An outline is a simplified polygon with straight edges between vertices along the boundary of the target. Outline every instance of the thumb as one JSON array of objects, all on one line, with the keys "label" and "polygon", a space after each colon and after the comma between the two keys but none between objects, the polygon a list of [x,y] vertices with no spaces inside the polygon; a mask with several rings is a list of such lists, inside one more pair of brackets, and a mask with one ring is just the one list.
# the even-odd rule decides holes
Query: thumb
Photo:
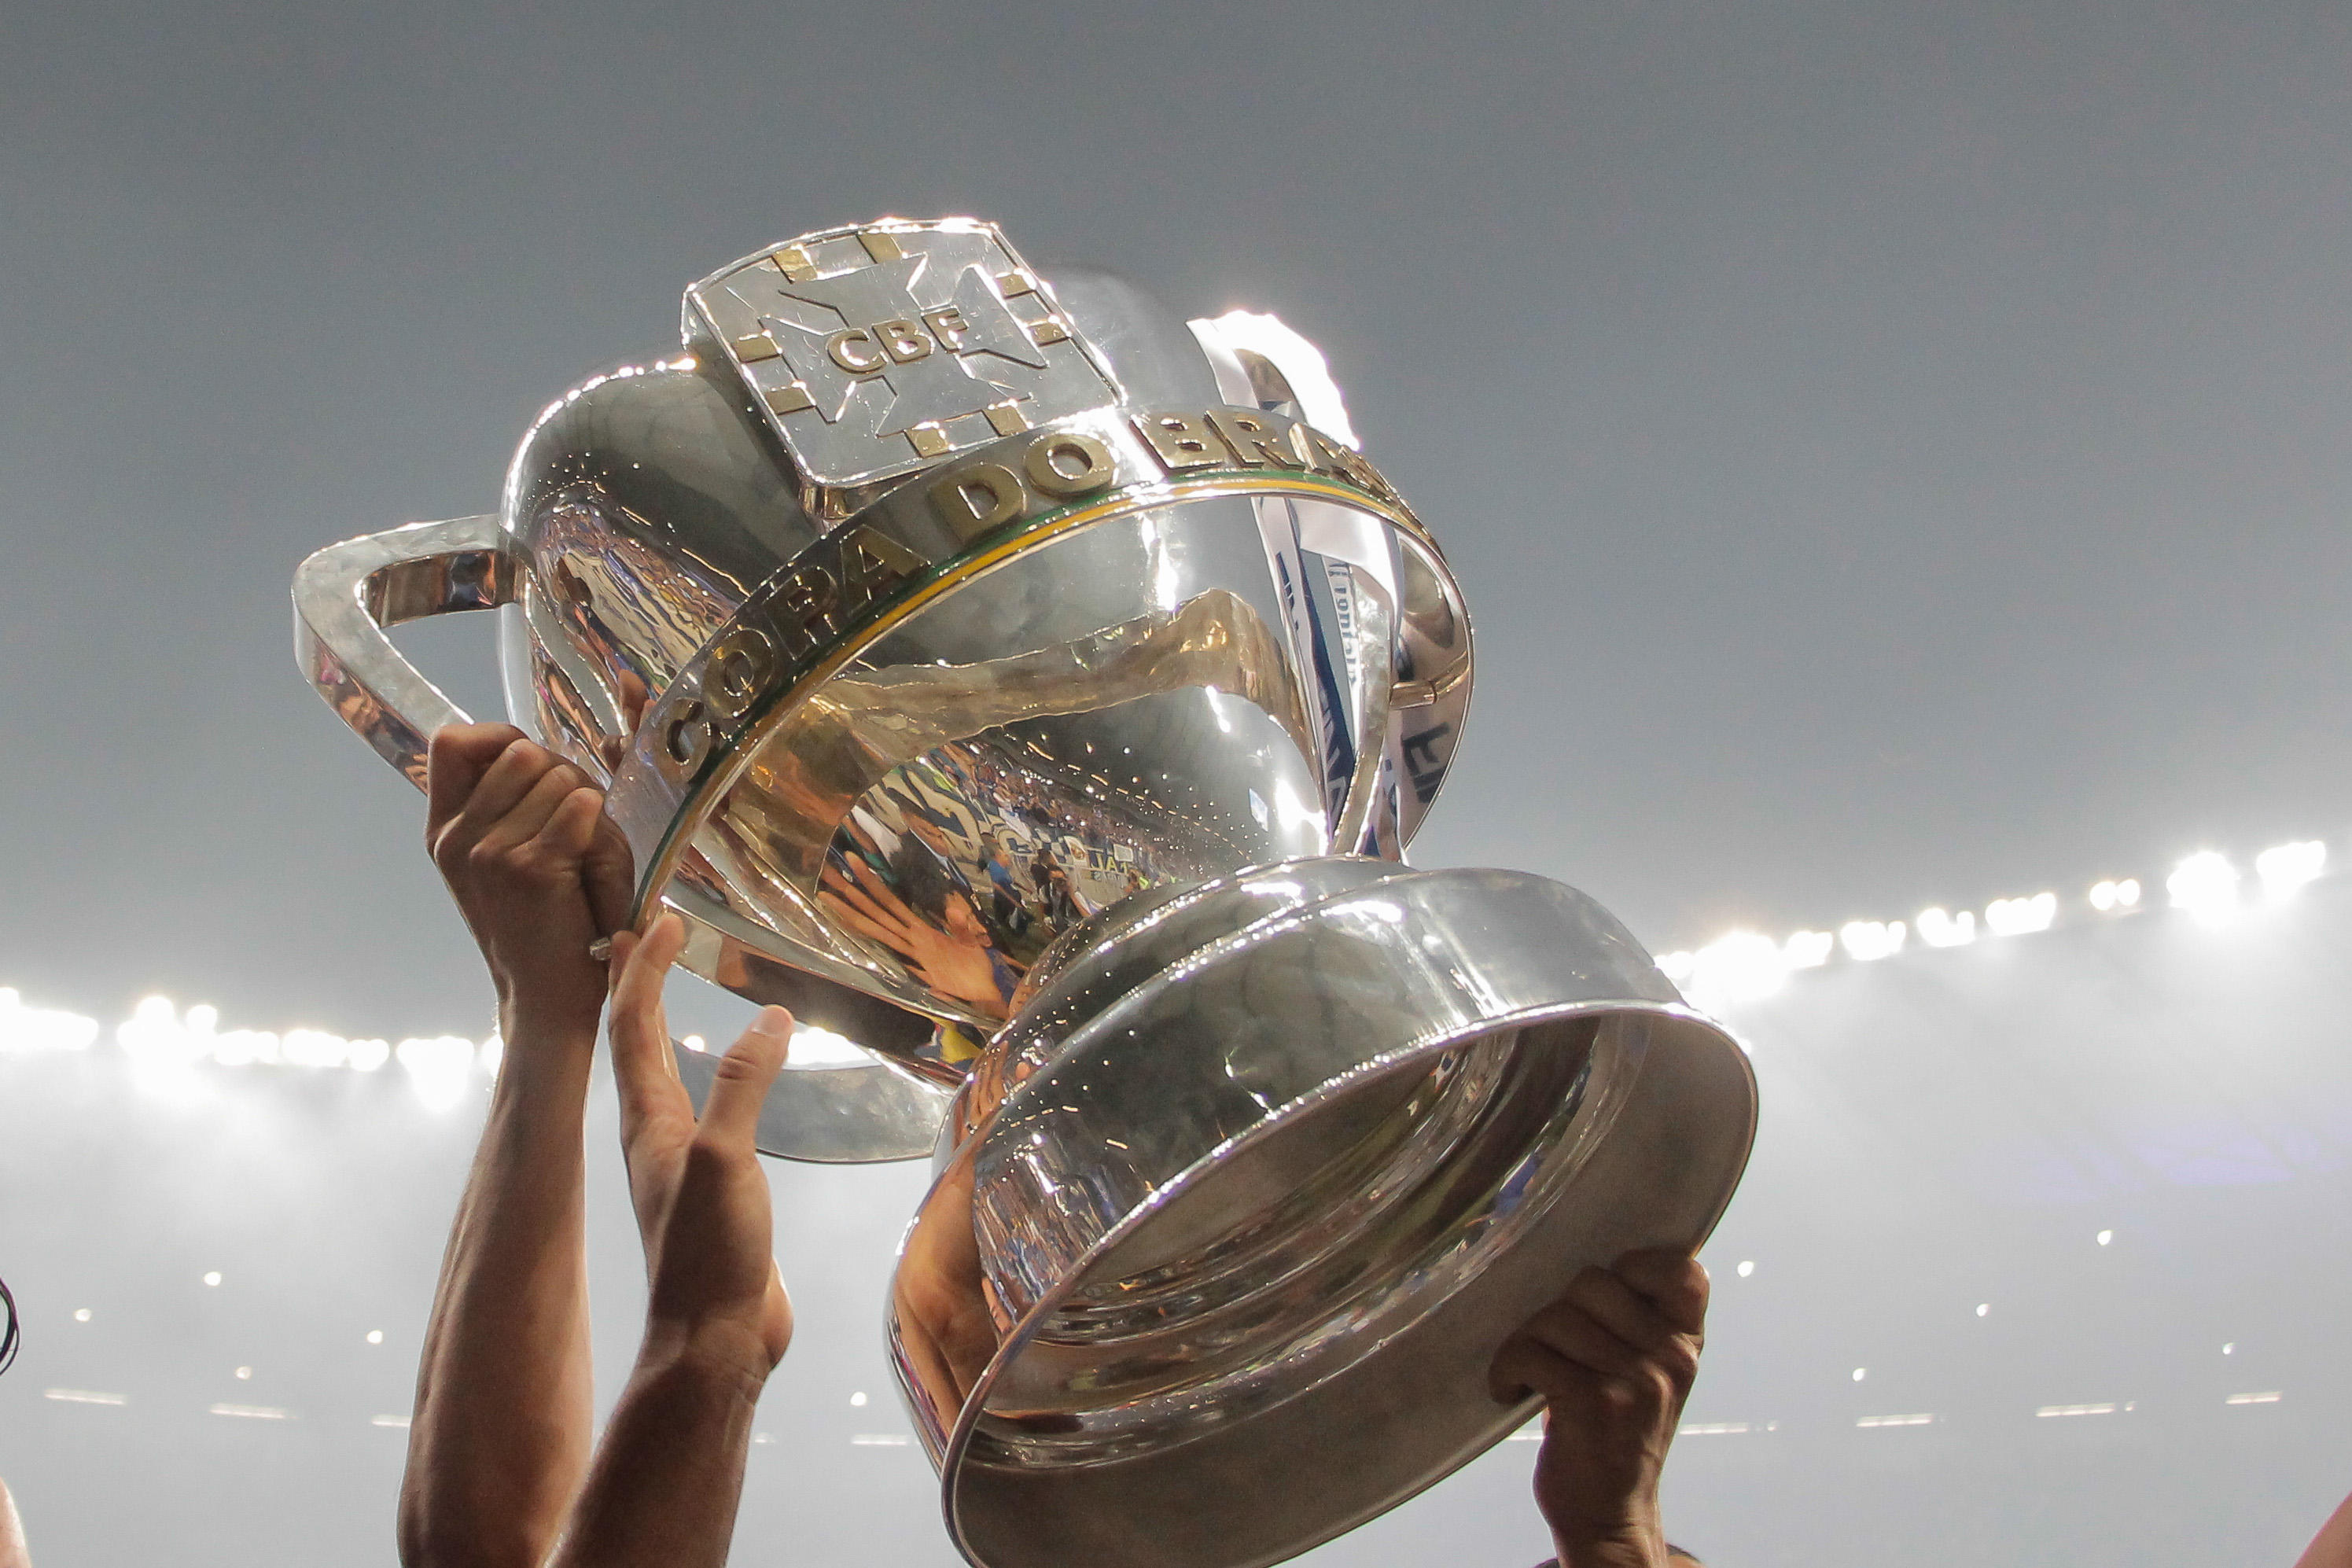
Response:
[{"label": "thumb", "polygon": [[793,1023],[792,1015],[782,1007],[770,1006],[764,1009],[719,1060],[701,1119],[702,1135],[722,1145],[751,1148],[764,1097],[785,1061]]}]

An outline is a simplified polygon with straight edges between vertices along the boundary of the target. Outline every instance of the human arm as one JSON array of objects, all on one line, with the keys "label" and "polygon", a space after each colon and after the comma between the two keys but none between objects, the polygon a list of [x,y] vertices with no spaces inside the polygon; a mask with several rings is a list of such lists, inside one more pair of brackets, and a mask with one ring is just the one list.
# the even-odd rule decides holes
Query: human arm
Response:
[{"label": "human arm", "polygon": [[1546,1401],[1545,1428],[1534,1474],[1537,1500],[1553,1536],[1559,1568],[1665,1568],[1669,1562],[1657,1504],[1660,1472],[1697,1369],[1703,1343],[1708,1279],[1694,1258],[1671,1249],[1629,1252],[1608,1269],[1587,1268],[1498,1352],[1489,1374],[1496,1397],[1510,1401],[1531,1390]]},{"label": "human arm", "polygon": [[21,1521],[5,1481],[0,1481],[0,1568],[31,1568],[31,1561]]},{"label": "human arm", "polygon": [[584,1108],[605,977],[588,947],[623,920],[629,890],[628,854],[585,777],[507,725],[450,726],[433,736],[428,761],[427,845],[482,952],[496,987],[503,1056],[481,1140],[452,1229],[425,1340],[398,1512],[398,1548],[406,1568],[538,1568],[552,1546],[588,1461],[593,1416],[583,1208]]},{"label": "human arm", "polygon": [[2347,1498],[2322,1527],[2297,1561],[2294,1568],[2352,1568],[2352,1498]]},{"label": "human arm", "polygon": [[625,932],[614,939],[611,1032],[625,1159],[648,1268],[647,1321],[638,1358],[601,1442],[551,1568],[719,1568],[728,1557],[756,1400],[791,1339],[792,1311],[774,1263],[768,1183],[753,1142],[761,1105],[785,1058],[793,1020],[782,1008],[767,1008],[720,1060],[698,1123],[672,1058],[659,1002],[664,976],[684,944],[683,924],[673,915],[661,918],[641,940]]}]

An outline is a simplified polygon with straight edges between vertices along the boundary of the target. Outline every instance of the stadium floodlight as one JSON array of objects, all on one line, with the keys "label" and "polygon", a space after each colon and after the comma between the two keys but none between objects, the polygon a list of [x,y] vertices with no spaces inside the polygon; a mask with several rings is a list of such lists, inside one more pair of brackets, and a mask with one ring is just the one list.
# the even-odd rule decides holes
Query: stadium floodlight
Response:
[{"label": "stadium floodlight", "polygon": [[138,1002],[131,1017],[117,1026],[116,1040],[135,1068],[164,1072],[190,1068],[210,1053],[211,1038],[209,1031],[188,1028],[170,998],[152,994]]},{"label": "stadium floodlight", "polygon": [[2263,851],[2255,859],[2255,869],[2266,899],[2274,900],[2287,897],[2321,875],[2326,866],[2326,852],[2325,843],[2314,840],[2286,843]]},{"label": "stadium floodlight", "polygon": [[2197,853],[2182,860],[2167,879],[2167,891],[2171,905],[2208,922],[2226,918],[2237,909],[2240,873],[2222,854],[2210,850]]},{"label": "stadium floodlight", "polygon": [[444,1110],[453,1108],[463,1097],[473,1072],[477,1049],[474,1041],[457,1037],[402,1039],[394,1053],[409,1074],[415,1092],[430,1110]]},{"label": "stadium floodlight", "polygon": [[1655,961],[1656,966],[1665,977],[1679,986],[1687,982],[1692,974],[1696,961],[1694,953],[1686,951],[1676,951],[1659,955]]},{"label": "stadium floodlight", "polygon": [[1735,931],[1696,951],[1689,989],[1694,1001],[1703,1007],[1752,1001],[1772,994],[1785,984],[1789,969],[1780,943],[1753,931]]},{"label": "stadium floodlight", "polygon": [[1976,918],[1972,911],[1962,910],[1956,917],[1939,907],[1932,907],[1920,912],[1915,921],[1919,937],[1932,948],[1948,948],[1969,944],[1976,939]]},{"label": "stadium floodlight", "polygon": [[1791,934],[1782,945],[1782,955],[1787,967],[1791,970],[1820,967],[1827,962],[1834,948],[1835,939],[1831,932],[1801,930]]},{"label": "stadium floodlight", "polygon": [[2044,891],[2032,896],[1992,900],[1985,909],[1985,925],[1991,934],[2005,936],[2034,933],[2049,929],[2054,920],[2057,903],[2055,892]]},{"label": "stadium floodlight", "polygon": [[2089,900],[2095,910],[2106,913],[2137,906],[2142,889],[2137,879],[2104,879],[2093,886],[2089,893]]},{"label": "stadium floodlight", "polygon": [[63,1011],[26,1007],[16,988],[0,988],[0,1053],[86,1049],[95,1039],[100,1028],[97,1020]]},{"label": "stadium floodlight", "polygon": [[1845,923],[1840,930],[1839,940],[1850,958],[1862,963],[1891,956],[1902,951],[1906,934],[1905,923],[1856,921]]}]

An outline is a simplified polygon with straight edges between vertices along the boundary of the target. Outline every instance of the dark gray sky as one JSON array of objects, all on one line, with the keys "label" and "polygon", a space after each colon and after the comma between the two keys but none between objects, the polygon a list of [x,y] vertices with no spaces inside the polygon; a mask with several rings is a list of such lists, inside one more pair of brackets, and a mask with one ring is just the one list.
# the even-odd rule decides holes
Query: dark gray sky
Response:
[{"label": "dark gray sky", "polygon": [[[479,1032],[485,992],[416,845],[419,803],[306,692],[288,654],[286,581],[308,549],[396,522],[488,509],[524,422],[574,379],[669,343],[684,284],[765,240],[885,212],[994,216],[1026,251],[1121,268],[1191,310],[1270,308],[1326,346],[1371,450],[1446,541],[1478,619],[1482,671],[1469,744],[1419,858],[1526,866],[1586,887],[1662,948],[1705,939],[1733,921],[1817,925],[2151,870],[2205,843],[2242,849],[2346,825],[2345,499],[2352,478],[2352,43],[2340,5],[2215,4],[1065,5],[242,6],[16,6],[0,26],[0,983],[108,1016],[149,985],[220,1002],[231,1024]],[[439,638],[459,687],[487,689],[485,655]]]}]

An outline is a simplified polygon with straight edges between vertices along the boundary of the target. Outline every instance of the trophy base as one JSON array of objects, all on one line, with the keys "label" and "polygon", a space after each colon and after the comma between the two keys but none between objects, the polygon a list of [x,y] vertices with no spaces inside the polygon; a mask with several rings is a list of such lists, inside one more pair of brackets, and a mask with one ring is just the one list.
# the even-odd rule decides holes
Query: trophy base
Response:
[{"label": "trophy base", "polygon": [[1280,1561],[1370,1519],[1475,1457],[1533,1414],[1491,1399],[1486,1369],[1503,1341],[1586,1266],[1646,1245],[1696,1248],[1729,1199],[1753,1137],[1755,1089],[1744,1052],[1719,1027],[1689,1011],[1618,922],[1574,889],[1526,874],[1487,870],[1408,871],[1386,861],[1337,858],[1289,862],[1140,900],[1053,963],[1051,977],[994,1041],[949,1132],[960,1138],[907,1238],[890,1323],[903,1387],[941,1477],[950,1534],[982,1568],[1091,1563],[1112,1568],[1241,1568]]}]

